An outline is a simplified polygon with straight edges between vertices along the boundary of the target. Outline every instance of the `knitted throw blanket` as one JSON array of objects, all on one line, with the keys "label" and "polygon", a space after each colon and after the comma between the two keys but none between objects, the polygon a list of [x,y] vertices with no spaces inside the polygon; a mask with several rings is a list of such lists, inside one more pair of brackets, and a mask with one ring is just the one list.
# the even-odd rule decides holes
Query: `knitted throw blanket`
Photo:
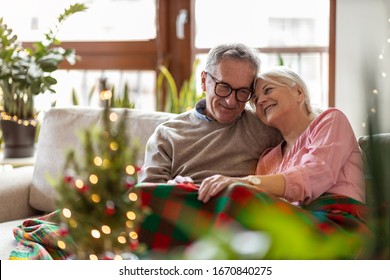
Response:
[{"label": "knitted throw blanket", "polygon": [[13,231],[15,238],[18,242],[18,244],[15,250],[11,252],[9,259],[12,260],[46,260],[65,259],[70,255],[69,252],[63,251],[56,245],[59,238],[59,226],[57,222],[60,214],[59,210],[57,210],[44,216],[33,219],[26,220],[20,225],[16,227]]},{"label": "knitted throw blanket", "polygon": [[[294,220],[302,228],[320,241],[328,236],[337,235],[342,236],[341,242],[347,246],[353,246],[358,252],[361,242],[352,241],[351,236],[358,234],[366,237],[371,234],[364,221],[367,210],[365,205],[353,199],[332,194],[325,194],[305,207],[298,207],[280,199],[271,196],[253,187],[238,184],[227,188],[207,203],[200,202],[197,198],[197,186],[189,184],[181,184],[175,185],[163,184],[141,183],[136,186],[141,195],[142,203],[148,206],[151,210],[141,224],[139,231],[139,241],[147,246],[149,250],[163,253],[179,246],[185,246],[217,230],[229,230],[230,225],[238,225],[246,230],[265,231],[274,231],[285,234],[285,238],[289,238],[289,228],[288,221]],[[59,214],[59,210],[42,217],[24,221],[23,224],[14,229],[14,234],[19,246],[11,254],[10,259],[66,259],[70,254],[59,249],[56,245],[60,228],[56,222]],[[282,224],[276,227],[274,222],[269,219],[270,213],[276,213]],[[341,257],[357,257],[355,255]]]}]

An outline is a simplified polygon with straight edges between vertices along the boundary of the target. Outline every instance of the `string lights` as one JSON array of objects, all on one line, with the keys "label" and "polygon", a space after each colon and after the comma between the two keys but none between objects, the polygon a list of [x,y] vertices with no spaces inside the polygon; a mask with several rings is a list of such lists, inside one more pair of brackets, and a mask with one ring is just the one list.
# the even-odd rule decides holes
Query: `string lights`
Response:
[{"label": "string lights", "polygon": [[19,119],[16,115],[12,116],[3,111],[3,112],[0,113],[0,119],[3,120],[13,121],[21,125],[28,126],[30,125],[36,127],[38,124],[37,120],[35,115],[34,118],[27,120],[23,119]]},{"label": "string lights", "polygon": [[390,56],[389,52],[390,46],[390,17],[387,21],[388,23],[388,29],[387,34],[386,41],[383,46],[379,55],[378,56],[378,67],[380,75],[379,79],[377,81],[377,87],[373,88],[369,94],[370,98],[370,104],[366,118],[366,120],[362,122],[362,127],[365,128],[367,127],[370,117],[374,116],[378,113],[377,104],[377,100],[381,94],[385,91],[385,89],[381,90],[379,89],[384,87],[382,85],[389,85],[388,77],[390,74],[385,67],[389,67],[388,63],[389,63]]},{"label": "string lights", "polygon": [[137,227],[142,220],[145,210],[141,206],[139,196],[134,186],[137,181],[137,172],[139,168],[132,162],[136,159],[137,146],[129,144],[124,127],[125,116],[126,110],[121,116],[109,109],[109,100],[112,96],[109,90],[102,89],[100,97],[106,106],[103,113],[103,126],[91,128],[84,131],[83,140],[84,154],[80,157],[76,157],[75,151],[70,151],[67,157],[64,174],[57,187],[59,195],[58,205],[61,210],[62,225],[61,236],[57,244],[59,248],[70,250],[76,259],[125,259],[134,258],[135,254],[143,251],[144,247],[138,241]]}]

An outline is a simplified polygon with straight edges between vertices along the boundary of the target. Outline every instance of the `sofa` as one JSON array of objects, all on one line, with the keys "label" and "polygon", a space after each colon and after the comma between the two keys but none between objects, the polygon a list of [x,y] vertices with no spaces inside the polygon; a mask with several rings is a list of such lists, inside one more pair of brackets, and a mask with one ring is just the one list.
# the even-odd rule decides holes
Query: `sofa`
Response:
[{"label": "sofa", "polygon": [[[58,178],[62,174],[66,151],[71,148],[82,152],[79,135],[79,131],[102,121],[102,109],[96,108],[75,106],[64,108],[53,108],[46,112],[42,122],[36,149],[36,161],[34,166],[19,167],[5,172],[0,172],[0,260],[8,259],[10,252],[17,246],[13,233],[13,228],[19,225],[26,219],[34,216],[38,216],[55,210],[55,192],[53,188],[48,182],[48,178]],[[374,220],[378,223],[382,223],[386,226],[374,225],[381,229],[381,238],[377,246],[388,251],[390,241],[389,228],[389,202],[390,192],[387,186],[390,181],[388,169],[390,158],[390,133],[374,135],[375,137],[364,136],[359,138],[359,144],[362,149],[366,166],[368,193],[368,201],[371,207],[375,208],[381,215],[380,220]],[[126,121],[127,131],[130,137],[138,138],[141,145],[145,144],[157,125],[174,117],[175,114],[160,112],[149,112],[132,109],[112,109],[116,111],[128,110]],[[141,148],[138,157],[138,164],[141,166],[145,151]],[[389,251],[378,253],[380,258],[389,258]],[[373,184],[371,179],[378,175],[381,179]]]},{"label": "sofa", "polygon": [[390,180],[390,133],[379,133],[371,135],[363,136],[358,138],[359,145],[363,153],[363,157],[365,165],[366,191],[366,202],[370,209],[370,225],[374,232],[376,238],[374,238],[375,242],[372,245],[372,253],[373,258],[384,259],[390,259]]},{"label": "sofa", "polygon": [[[21,224],[24,220],[33,216],[38,216],[55,210],[55,192],[48,179],[53,178],[59,178],[63,170],[66,152],[71,148],[82,152],[79,131],[102,121],[102,109],[88,107],[74,106],[65,108],[53,108],[46,112],[42,121],[36,148],[36,160],[34,166],[19,167],[5,172],[0,172],[0,259],[4,260],[8,258],[16,243],[13,233],[13,228]],[[132,109],[112,109],[120,114],[122,110],[127,110],[126,121],[128,136],[139,140],[141,146],[145,144],[157,125],[172,118],[175,114],[163,112],[148,112]],[[141,147],[138,157],[138,165],[142,164],[145,150]]]}]

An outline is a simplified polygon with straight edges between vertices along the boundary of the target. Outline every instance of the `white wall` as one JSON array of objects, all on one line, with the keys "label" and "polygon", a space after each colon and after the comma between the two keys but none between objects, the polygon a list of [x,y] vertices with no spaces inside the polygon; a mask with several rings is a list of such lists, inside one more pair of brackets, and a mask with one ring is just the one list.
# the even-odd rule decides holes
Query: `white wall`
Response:
[{"label": "white wall", "polygon": [[[349,118],[357,136],[359,136],[367,133],[367,129],[361,124],[365,122],[371,107],[375,108],[381,122],[380,132],[390,132],[390,45],[387,41],[390,36],[390,0],[337,0],[336,15],[336,107],[340,108]],[[372,106],[375,104],[370,104],[373,96],[372,90],[379,89],[379,106]],[[378,59],[383,49],[384,51],[384,60]],[[383,71],[387,72],[386,79],[381,76]]]}]

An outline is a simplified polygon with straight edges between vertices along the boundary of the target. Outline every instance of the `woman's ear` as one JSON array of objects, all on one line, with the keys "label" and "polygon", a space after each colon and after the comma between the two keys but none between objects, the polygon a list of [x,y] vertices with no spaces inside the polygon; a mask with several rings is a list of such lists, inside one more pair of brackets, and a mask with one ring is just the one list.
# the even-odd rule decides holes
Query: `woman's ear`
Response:
[{"label": "woman's ear", "polygon": [[204,71],[202,71],[201,74],[201,88],[203,92],[206,92],[206,81],[207,73]]},{"label": "woman's ear", "polygon": [[300,87],[296,85],[295,88],[295,89],[297,96],[297,101],[300,102],[305,101],[305,95],[301,87]]}]

